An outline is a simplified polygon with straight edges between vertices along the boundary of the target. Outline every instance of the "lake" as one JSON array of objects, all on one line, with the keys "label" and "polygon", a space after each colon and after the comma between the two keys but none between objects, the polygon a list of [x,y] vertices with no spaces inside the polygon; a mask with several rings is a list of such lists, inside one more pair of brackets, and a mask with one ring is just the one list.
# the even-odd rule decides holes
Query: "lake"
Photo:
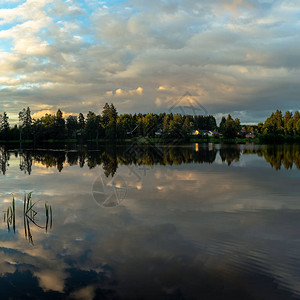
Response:
[{"label": "lake", "polygon": [[0,147],[0,196],[1,216],[0,239],[1,299],[215,299],[300,299],[300,145],[235,145],[203,144],[159,146],[154,144],[145,146],[133,145],[53,146],[51,150],[42,147],[33,150],[28,147]]}]

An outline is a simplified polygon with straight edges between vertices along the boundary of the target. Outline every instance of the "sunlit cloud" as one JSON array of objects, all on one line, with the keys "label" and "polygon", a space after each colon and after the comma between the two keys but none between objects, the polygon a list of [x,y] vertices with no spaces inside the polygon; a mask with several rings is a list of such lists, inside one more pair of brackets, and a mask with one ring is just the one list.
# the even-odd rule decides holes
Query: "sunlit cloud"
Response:
[{"label": "sunlit cloud", "polygon": [[[53,110],[40,110],[42,111],[35,112],[32,116],[32,118],[37,119],[38,119],[46,115],[46,114],[51,115],[55,115],[57,111]],[[67,116],[71,114],[69,114],[63,111],[62,110],[63,116],[63,117],[67,117]]]},{"label": "sunlit cloud", "polygon": [[[61,108],[72,113],[94,111],[98,114],[106,101],[114,102],[119,112],[164,112],[187,91],[196,96],[201,96],[201,102],[211,114],[241,113],[247,112],[245,122],[260,121],[275,108],[297,110],[299,98],[299,40],[300,25],[299,20],[300,6],[292,1],[280,1],[216,0],[207,2],[183,1],[117,1],[112,4],[96,1],[29,0],[25,1],[0,1],[0,111],[5,110],[13,117],[25,106],[30,106],[34,113]],[[42,109],[37,105],[46,105]]]},{"label": "sunlit cloud", "polygon": [[133,90],[129,90],[127,91],[120,88],[114,91],[107,91],[106,94],[107,95],[111,96],[114,95],[118,97],[127,96],[139,95],[143,95],[143,89],[142,87],[138,87],[138,88]]},{"label": "sunlit cloud", "polygon": [[68,276],[59,270],[57,272],[56,268],[55,270],[45,270],[38,272],[35,273],[35,276],[38,278],[40,287],[45,291],[50,290],[61,292],[63,292],[64,288],[64,279]]}]

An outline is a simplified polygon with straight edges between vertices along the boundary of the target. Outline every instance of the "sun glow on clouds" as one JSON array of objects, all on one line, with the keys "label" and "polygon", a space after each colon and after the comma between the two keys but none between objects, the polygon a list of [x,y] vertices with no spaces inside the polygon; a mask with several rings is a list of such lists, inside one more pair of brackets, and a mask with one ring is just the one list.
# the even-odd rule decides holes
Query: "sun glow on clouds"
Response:
[{"label": "sun glow on clouds", "polygon": [[[41,110],[36,112],[32,114],[32,118],[37,119],[38,119],[46,115],[46,114],[51,115],[56,115],[57,110],[51,110],[47,109],[45,110]],[[62,110],[63,117],[66,118],[70,115],[76,115],[73,113],[67,113],[63,111]]]},{"label": "sun glow on clouds", "polygon": [[[201,102],[211,114],[248,111],[247,119],[243,122],[259,120],[277,107],[283,110],[298,108],[300,89],[298,84],[300,55],[299,22],[300,7],[292,1],[275,1],[219,0],[198,2],[187,0],[153,2],[144,0],[136,1],[25,0],[21,1],[0,1],[0,111],[5,109],[11,115],[15,115],[25,106],[30,106],[34,112],[64,108],[73,113],[96,111],[107,101],[113,101],[121,114],[123,110],[134,112],[165,111],[187,91],[196,96],[201,96]],[[38,108],[40,104],[50,106],[43,109]]]},{"label": "sun glow on clouds", "polygon": [[106,95],[113,96],[113,95],[119,97],[127,96],[140,95],[140,96],[143,95],[143,89],[142,87],[138,87],[138,88],[133,90],[129,90],[127,91],[120,88],[114,91],[108,91],[107,90]]}]

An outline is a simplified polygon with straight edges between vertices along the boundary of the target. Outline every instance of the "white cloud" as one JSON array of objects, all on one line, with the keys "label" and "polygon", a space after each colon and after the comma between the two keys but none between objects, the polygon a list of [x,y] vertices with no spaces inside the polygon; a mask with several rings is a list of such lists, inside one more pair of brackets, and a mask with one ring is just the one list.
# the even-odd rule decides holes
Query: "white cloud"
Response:
[{"label": "white cloud", "polygon": [[187,90],[196,96],[201,97],[201,103],[205,104],[211,113],[250,110],[249,119],[243,121],[254,121],[257,110],[270,111],[277,107],[281,109],[295,109],[298,104],[300,91],[297,79],[299,75],[300,49],[299,34],[300,30],[299,13],[300,7],[292,1],[245,1],[247,0],[198,2],[190,0],[182,1],[140,1],[133,0],[123,5],[105,8],[94,1],[79,7],[76,1],[48,0],[28,0],[12,9],[0,9],[0,21],[4,28],[0,33],[0,38],[5,43],[11,43],[11,50],[0,51],[0,69],[1,85],[0,104],[14,103],[7,112],[14,114],[26,103],[32,107],[41,102],[56,109],[62,106],[73,112],[97,110],[109,99],[115,103],[119,111],[167,111],[169,103],[176,101]]},{"label": "white cloud", "polygon": [[143,91],[144,91],[142,87],[138,87],[138,88],[131,90],[127,90],[127,91],[120,88],[119,88],[114,91],[107,91],[106,94],[108,96],[124,97],[138,95],[140,96],[143,95]]}]

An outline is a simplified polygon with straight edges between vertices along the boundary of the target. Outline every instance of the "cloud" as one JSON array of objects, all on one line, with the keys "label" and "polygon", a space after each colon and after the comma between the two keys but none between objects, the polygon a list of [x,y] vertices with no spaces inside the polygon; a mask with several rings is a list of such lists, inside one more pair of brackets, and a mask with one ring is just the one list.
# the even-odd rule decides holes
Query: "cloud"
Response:
[{"label": "cloud", "polygon": [[59,270],[60,271],[54,270],[42,270],[44,271],[36,272],[35,275],[38,278],[40,287],[45,291],[49,290],[63,292],[64,288],[64,279],[66,278],[66,274],[65,274]]},{"label": "cloud", "polygon": [[107,90],[106,95],[111,96],[113,95],[119,97],[138,95],[143,95],[143,89],[142,87],[138,87],[138,88],[131,90],[129,90],[127,91],[120,88],[119,88],[114,91],[108,91]]},{"label": "cloud", "polygon": [[299,15],[300,7],[292,1],[217,0],[197,2],[189,0],[183,1],[139,1],[133,0],[105,7],[100,3],[93,1],[87,3],[61,0],[47,1],[28,0],[23,3],[16,2],[11,8],[0,9],[0,22],[3,28],[0,32],[0,39],[3,46],[0,55],[0,104],[11,104],[8,114],[16,114],[25,104],[35,108],[40,103],[51,106],[55,110],[62,107],[73,113],[92,111],[99,112],[106,101],[114,101],[119,112],[133,112],[164,111],[187,91],[200,97],[201,103],[213,114],[248,111],[245,122],[261,120],[275,108],[284,110],[297,108],[300,92],[298,83],[300,62]]},{"label": "cloud", "polygon": [[[46,115],[46,114],[51,115],[56,115],[57,110],[45,109],[44,110],[40,110],[35,112],[32,114],[32,118],[37,119],[42,117]],[[70,113],[63,111],[62,110],[63,117],[66,118],[70,115],[75,115],[75,113],[70,112]],[[43,107],[43,105],[40,106]]]}]

